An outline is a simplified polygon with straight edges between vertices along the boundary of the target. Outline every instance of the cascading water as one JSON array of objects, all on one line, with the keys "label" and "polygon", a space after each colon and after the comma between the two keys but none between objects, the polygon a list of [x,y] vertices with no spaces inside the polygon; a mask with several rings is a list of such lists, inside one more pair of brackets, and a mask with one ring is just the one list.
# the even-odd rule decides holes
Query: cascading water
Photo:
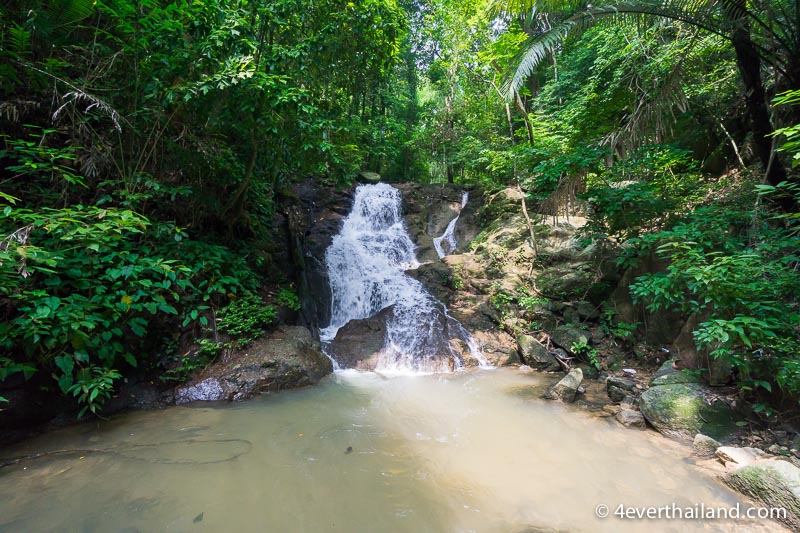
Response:
[{"label": "cascading water", "polygon": [[[439,257],[442,258],[454,252],[456,248],[457,244],[454,231],[457,222],[460,216],[460,211],[459,214],[452,220],[450,222],[442,235],[433,239],[434,247]],[[461,210],[466,206],[468,200],[469,194],[467,191],[462,191]],[[442,243],[448,247],[446,252]]]},{"label": "cascading water", "polygon": [[352,320],[368,318],[391,306],[393,310],[386,323],[386,336],[376,369],[386,372],[441,372],[463,367],[464,361],[460,351],[468,354],[483,366],[489,366],[472,337],[458,321],[449,316],[446,307],[429,293],[421,283],[407,275],[404,271],[418,267],[413,244],[402,219],[400,191],[386,184],[360,185],[356,191],[352,211],[345,219],[339,234],[332,241],[325,258],[332,295],[331,323],[319,332],[323,343],[333,342],[339,329]]}]

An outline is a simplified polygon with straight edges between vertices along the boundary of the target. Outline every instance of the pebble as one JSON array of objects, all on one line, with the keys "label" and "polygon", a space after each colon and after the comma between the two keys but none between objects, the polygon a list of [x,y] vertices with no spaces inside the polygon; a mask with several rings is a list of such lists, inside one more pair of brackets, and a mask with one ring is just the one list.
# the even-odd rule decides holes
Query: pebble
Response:
[{"label": "pebble", "polygon": [[624,368],[623,367],[622,372],[629,375],[634,375],[638,372],[634,369],[628,368]]}]

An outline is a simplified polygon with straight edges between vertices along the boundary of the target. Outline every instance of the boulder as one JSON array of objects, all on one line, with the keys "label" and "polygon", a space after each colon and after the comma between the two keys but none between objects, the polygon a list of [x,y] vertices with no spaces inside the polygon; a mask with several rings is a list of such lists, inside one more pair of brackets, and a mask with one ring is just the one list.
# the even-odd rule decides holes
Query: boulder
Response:
[{"label": "boulder", "polygon": [[794,531],[800,530],[800,469],[788,462],[780,460],[763,460],[739,468],[724,477],[724,481],[732,488],[763,503],[770,508],[781,508],[786,510],[786,515],[775,517]]},{"label": "boulder", "polygon": [[703,458],[711,458],[715,456],[716,450],[722,445],[716,440],[703,434],[699,433],[694,437],[692,446],[694,455]]},{"label": "boulder", "polygon": [[747,447],[721,446],[715,450],[715,454],[723,464],[734,463],[739,466],[745,466],[754,463],[765,455],[765,452],[757,448]]},{"label": "boulder", "polygon": [[557,345],[573,355],[575,355],[572,351],[573,344],[589,344],[591,337],[591,333],[569,326],[558,326],[551,334],[551,340]]},{"label": "boulder", "polygon": [[587,379],[597,379],[600,374],[599,370],[594,366],[592,364],[583,362],[578,362],[575,366],[581,369],[584,377]]},{"label": "boulder", "polygon": [[654,386],[683,383],[689,383],[698,384],[702,383],[702,379],[697,372],[683,369],[679,370],[674,367],[678,362],[674,359],[669,359],[662,364],[654,374],[650,382],[650,386]]},{"label": "boulder", "polygon": [[544,370],[556,370],[561,367],[552,354],[548,351],[546,347],[533,337],[529,335],[521,335],[517,340],[519,355],[524,363],[534,368]]},{"label": "boulder", "polygon": [[574,401],[583,378],[582,369],[576,368],[569,372],[566,376],[548,390],[544,397],[545,399],[558,400],[570,403]]},{"label": "boulder", "polygon": [[382,310],[374,316],[364,319],[352,320],[339,329],[334,339],[329,346],[328,351],[332,358],[338,363],[341,368],[357,368],[363,370],[374,370],[385,346],[387,321],[393,316],[393,305]]},{"label": "boulder", "polygon": [[599,318],[599,311],[597,307],[590,302],[586,301],[580,301],[575,303],[575,308],[580,318],[585,319],[595,319]]},{"label": "boulder", "polygon": [[719,439],[727,435],[735,430],[734,415],[729,405],[720,400],[705,387],[698,384],[685,384],[679,383],[651,387],[640,396],[639,407],[647,421],[663,434],[675,438],[688,440],[693,438],[696,433],[703,433]]},{"label": "boulder", "polygon": [[316,383],[324,376],[333,371],[332,362],[322,352],[319,342],[314,339],[307,328],[300,326],[283,326],[258,339],[244,350],[210,366],[190,382],[175,389],[175,402],[181,404],[196,401],[237,401],[247,399],[257,394],[304,386]]},{"label": "boulder", "polygon": [[606,380],[606,387],[607,393],[610,399],[615,402],[620,402],[631,392],[635,391],[635,381],[628,379],[612,376]]},{"label": "boulder", "polygon": [[357,179],[358,182],[363,184],[378,183],[381,181],[381,177],[378,173],[366,171],[363,171],[358,174]]},{"label": "boulder", "polygon": [[621,408],[616,415],[616,420],[626,427],[646,428],[646,422],[641,412],[633,409]]}]

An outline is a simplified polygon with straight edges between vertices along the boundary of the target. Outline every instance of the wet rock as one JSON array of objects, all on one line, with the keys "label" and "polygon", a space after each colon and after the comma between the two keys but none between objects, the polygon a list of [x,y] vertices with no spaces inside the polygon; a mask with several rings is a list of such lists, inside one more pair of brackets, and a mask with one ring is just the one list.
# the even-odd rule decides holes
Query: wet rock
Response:
[{"label": "wet rock", "polygon": [[558,400],[570,403],[574,401],[578,390],[583,379],[583,375],[581,369],[575,368],[557,383],[550,388],[544,396],[545,399]]},{"label": "wet rock", "polygon": [[699,433],[694,438],[692,446],[694,454],[699,457],[706,458],[711,458],[715,456],[716,450],[722,445],[716,440],[703,434]]},{"label": "wet rock", "polygon": [[616,415],[616,420],[626,427],[646,428],[646,423],[645,419],[640,411],[626,408],[621,408]]},{"label": "wet rock", "polygon": [[534,368],[542,370],[556,370],[560,368],[559,364],[545,346],[533,337],[529,335],[522,335],[517,339],[518,351],[522,360],[528,365]]},{"label": "wet rock", "polygon": [[568,326],[560,326],[551,333],[551,340],[557,345],[573,355],[575,355],[572,351],[572,346],[575,344],[588,344],[591,338],[591,334],[589,332]]},{"label": "wet rock", "polygon": [[277,248],[286,248],[289,252],[289,264],[283,266],[284,271],[295,276],[301,303],[301,315],[302,323],[312,328],[330,323],[331,300],[325,254],[335,235],[339,232],[343,220],[352,207],[353,189],[341,190],[330,187],[322,187],[313,180],[307,180],[298,184],[292,189],[290,203],[286,207],[286,245]]},{"label": "wet rock", "polygon": [[763,451],[757,448],[747,447],[742,447],[724,446],[716,449],[715,454],[723,464],[731,463],[735,463],[740,466],[744,466],[754,463],[765,455]]},{"label": "wet rock", "polygon": [[631,392],[636,389],[636,383],[634,380],[621,377],[613,376],[609,376],[606,381],[607,386],[613,386],[618,388],[622,390]]},{"label": "wet rock", "polygon": [[762,502],[768,507],[775,508],[782,508],[786,510],[786,517],[775,517],[795,531],[800,530],[800,470],[789,462],[780,460],[766,460],[740,467],[724,477],[724,481],[735,490]]},{"label": "wet rock", "polygon": [[648,422],[660,432],[670,437],[688,440],[693,438],[696,433],[703,433],[719,439],[734,431],[734,415],[729,405],[720,400],[705,387],[697,384],[668,384],[650,388],[642,394],[639,400],[639,407]]},{"label": "wet rock", "polygon": [[449,306],[451,304],[454,293],[454,282],[452,270],[448,265],[441,261],[435,261],[433,262],[421,265],[416,269],[406,271],[406,274],[422,283],[423,285],[435,298]]},{"label": "wet rock", "polygon": [[314,384],[333,370],[331,361],[321,352],[319,342],[314,339],[307,328],[300,326],[280,327],[259,339],[243,351],[210,366],[191,382],[175,389],[175,401],[180,404],[195,401],[237,401],[246,399],[258,394]]},{"label": "wet rock", "polygon": [[335,361],[343,368],[355,368],[363,370],[374,370],[385,346],[387,322],[393,315],[393,305],[382,310],[377,314],[366,319],[352,320],[339,329],[334,339],[328,348],[328,352]]}]

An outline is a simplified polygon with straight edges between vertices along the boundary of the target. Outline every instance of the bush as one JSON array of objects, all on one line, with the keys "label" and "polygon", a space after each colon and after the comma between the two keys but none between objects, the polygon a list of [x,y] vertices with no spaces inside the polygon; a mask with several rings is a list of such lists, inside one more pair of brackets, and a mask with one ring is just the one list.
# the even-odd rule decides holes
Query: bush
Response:
[{"label": "bush", "polygon": [[752,226],[753,214],[720,206],[696,210],[685,222],[652,236],[645,241],[670,263],[665,272],[648,274],[637,279],[630,289],[636,301],[647,301],[649,310],[668,308],[707,317],[693,334],[698,348],[708,350],[713,357],[727,359],[737,371],[740,385],[746,389],[761,387],[771,391],[773,383],[777,383],[790,395],[800,394],[797,330],[800,318],[794,296],[800,293],[800,277],[798,271],[800,240],[796,227],[764,223]]}]

